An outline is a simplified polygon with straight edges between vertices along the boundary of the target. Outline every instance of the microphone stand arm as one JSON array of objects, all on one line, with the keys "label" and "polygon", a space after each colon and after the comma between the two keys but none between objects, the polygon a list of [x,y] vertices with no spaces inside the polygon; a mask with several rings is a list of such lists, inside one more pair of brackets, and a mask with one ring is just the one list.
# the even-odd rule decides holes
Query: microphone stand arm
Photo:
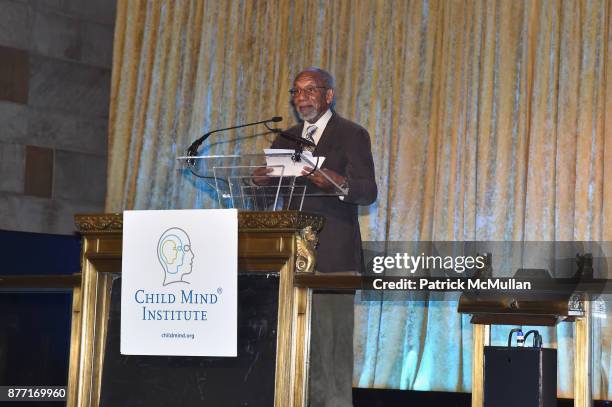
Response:
[{"label": "microphone stand arm", "polygon": [[187,150],[188,156],[196,156],[199,148],[202,143],[211,135],[218,132],[236,129],[255,125],[260,124],[264,124],[275,120],[271,119],[267,119],[262,121],[251,123],[234,126],[226,128],[218,129],[208,132],[193,142]]}]

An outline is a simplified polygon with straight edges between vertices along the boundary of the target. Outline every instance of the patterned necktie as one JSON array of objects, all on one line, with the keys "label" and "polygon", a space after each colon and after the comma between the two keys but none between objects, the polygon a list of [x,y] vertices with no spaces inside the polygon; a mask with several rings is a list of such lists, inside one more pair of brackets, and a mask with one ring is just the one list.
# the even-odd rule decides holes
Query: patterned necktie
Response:
[{"label": "patterned necktie", "polygon": [[[308,125],[304,138],[314,144],[316,144],[314,139],[313,136],[317,130],[317,126],[315,125],[310,125],[309,127]],[[315,148],[314,146],[305,146],[304,149],[308,151],[313,152]]]}]

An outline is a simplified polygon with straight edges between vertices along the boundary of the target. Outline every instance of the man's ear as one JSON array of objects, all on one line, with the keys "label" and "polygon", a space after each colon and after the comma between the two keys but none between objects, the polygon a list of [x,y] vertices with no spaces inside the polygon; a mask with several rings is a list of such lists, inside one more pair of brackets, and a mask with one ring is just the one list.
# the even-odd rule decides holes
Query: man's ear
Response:
[{"label": "man's ear", "polygon": [[326,103],[330,106],[334,98],[334,89],[327,89],[326,94]]}]

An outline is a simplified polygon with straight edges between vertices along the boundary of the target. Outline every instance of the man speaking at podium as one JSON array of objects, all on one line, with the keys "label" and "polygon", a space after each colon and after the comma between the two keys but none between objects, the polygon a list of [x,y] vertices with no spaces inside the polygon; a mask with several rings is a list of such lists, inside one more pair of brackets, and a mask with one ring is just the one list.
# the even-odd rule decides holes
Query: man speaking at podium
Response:
[{"label": "man speaking at podium", "polygon": [[[334,79],[327,71],[312,67],[297,74],[290,92],[296,115],[304,122],[285,131],[296,138],[304,138],[315,144],[313,155],[326,157],[321,170],[338,185],[349,190],[345,196],[311,196],[305,198],[302,210],[325,216],[325,225],[319,236],[316,270],[321,273],[357,273],[362,271],[362,260],[361,237],[358,219],[358,205],[370,205],[376,200],[377,190],[369,134],[364,128],[338,115],[333,109],[335,102]],[[309,406],[314,407],[337,407],[352,406],[352,386],[354,294],[314,293],[312,314]],[[303,173],[316,189],[333,191],[334,185],[318,172],[310,175],[312,169],[306,166]],[[297,147],[294,141],[279,136],[272,144],[272,148],[292,149]]]}]

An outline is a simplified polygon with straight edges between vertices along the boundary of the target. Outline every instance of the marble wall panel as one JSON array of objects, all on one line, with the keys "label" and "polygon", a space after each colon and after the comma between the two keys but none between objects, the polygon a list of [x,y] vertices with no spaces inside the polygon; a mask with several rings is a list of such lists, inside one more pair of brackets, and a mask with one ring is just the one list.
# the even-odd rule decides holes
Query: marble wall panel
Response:
[{"label": "marble wall panel", "polygon": [[81,214],[104,213],[104,201],[96,203],[78,200],[77,201],[71,200],[63,200],[56,200],[55,205],[56,209],[54,231],[49,233],[68,234],[74,233],[75,229],[74,216],[76,214]]},{"label": "marble wall panel", "polygon": [[60,199],[77,200],[98,203],[103,203],[105,198],[106,184],[106,157],[91,155],[60,150],[56,150],[55,161],[54,198]]},{"label": "marble wall panel", "polygon": [[0,229],[29,232],[60,234],[71,234],[75,233],[74,218],[75,213],[98,213],[103,212],[103,205],[89,202],[65,200],[53,200],[0,192]]},{"label": "marble wall panel", "polygon": [[82,28],[82,40],[81,61],[94,65],[108,68],[112,68],[114,25],[101,24],[90,22],[84,22]]},{"label": "marble wall panel", "polygon": [[[2,127],[0,137],[0,229],[35,232],[69,234],[74,232],[74,213],[103,212],[106,183],[107,125],[116,0],[0,0],[0,121]],[[32,193],[46,197],[27,195]]]},{"label": "marble wall panel", "polygon": [[69,114],[52,112],[14,103],[0,101],[0,123],[2,123],[2,131],[0,135],[0,142],[45,147],[105,156],[107,151],[107,118],[85,118]]},{"label": "marble wall panel", "polygon": [[24,105],[16,103],[4,101],[0,101],[0,121],[2,128],[0,135],[0,141],[5,142],[9,142],[21,144],[26,144],[28,127],[28,108]]},{"label": "marble wall panel", "polygon": [[0,143],[0,191],[20,193],[23,193],[24,182],[25,149],[23,145],[16,144]]},{"label": "marble wall panel", "polygon": [[47,233],[55,222],[55,209],[52,200],[48,199],[19,195],[0,193],[0,228],[7,230]]},{"label": "marble wall panel", "polygon": [[81,17],[81,18],[106,24],[114,24],[116,12],[116,0],[65,0],[64,7],[65,12],[74,15]]},{"label": "marble wall panel", "polygon": [[64,0],[20,0],[29,3],[31,8],[35,9],[64,12]]},{"label": "marble wall panel", "polygon": [[103,156],[107,154],[107,118],[85,118],[61,112],[53,112],[36,108],[28,108],[28,121],[27,142],[32,145],[52,147],[57,149],[87,153]]},{"label": "marble wall panel", "polygon": [[51,11],[36,9],[33,12],[33,20],[31,44],[31,50],[42,55],[60,58],[66,58],[74,60],[81,60],[82,43],[81,40],[81,28],[82,24],[80,20],[55,13]]},{"label": "marble wall panel", "polygon": [[11,0],[0,0],[0,45],[17,48],[25,50],[29,48],[31,25],[31,9],[27,2],[23,2]]},{"label": "marble wall panel", "polygon": [[31,106],[87,116],[108,117],[108,112],[110,92],[110,69],[87,66],[82,64],[64,61],[41,56],[32,56],[30,60],[30,75],[29,102]]}]

